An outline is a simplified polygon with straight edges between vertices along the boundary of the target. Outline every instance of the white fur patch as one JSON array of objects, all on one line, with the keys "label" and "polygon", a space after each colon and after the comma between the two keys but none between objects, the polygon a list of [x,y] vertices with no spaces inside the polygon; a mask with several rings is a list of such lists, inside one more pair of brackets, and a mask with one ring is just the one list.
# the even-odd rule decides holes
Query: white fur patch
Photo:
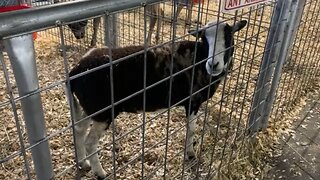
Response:
[{"label": "white fur patch", "polygon": [[84,54],[83,57],[84,58],[90,55],[93,51],[97,49],[98,48],[92,48]]},{"label": "white fur patch", "polygon": [[186,122],[188,127],[190,127],[186,130],[188,130],[187,134],[188,134],[186,142],[187,146],[187,148],[186,148],[188,156],[194,156],[195,154],[194,148],[193,146],[194,140],[194,136],[196,127],[196,123],[197,119],[195,118],[195,114],[193,111],[188,118],[187,116],[187,122]]},{"label": "white fur patch", "polygon": [[[218,25],[215,23],[210,23],[206,26],[212,26],[205,30],[205,35],[207,39],[209,46],[209,50],[208,59],[206,65],[206,67],[207,73],[213,76],[217,76],[222,73],[225,65],[224,66],[225,44],[225,40],[224,35],[225,37],[224,30],[225,24],[223,23]],[[213,66],[214,68],[211,67]]]}]

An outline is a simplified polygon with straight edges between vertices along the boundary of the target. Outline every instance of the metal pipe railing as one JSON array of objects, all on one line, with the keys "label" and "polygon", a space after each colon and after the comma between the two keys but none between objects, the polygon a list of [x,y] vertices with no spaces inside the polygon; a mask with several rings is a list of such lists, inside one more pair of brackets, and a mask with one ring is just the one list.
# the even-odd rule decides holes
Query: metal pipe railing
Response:
[{"label": "metal pipe railing", "polygon": [[59,21],[66,23],[76,21],[80,19],[88,18],[132,8],[150,4],[162,1],[160,0],[93,0],[80,0],[82,1],[77,1],[62,3],[22,10],[10,12],[2,13],[0,15],[0,39],[10,38],[12,36],[21,35],[27,32],[32,32],[56,26],[56,23]]},{"label": "metal pipe railing", "polygon": [[[39,89],[39,85],[36,65],[33,38],[31,34],[9,39],[5,41],[5,48],[9,56],[19,93],[19,96],[23,96]],[[21,107],[23,114],[25,122],[28,135],[29,143],[32,145],[44,139],[47,135],[41,99],[40,94],[35,94],[21,100]],[[51,179],[53,175],[49,145],[48,141],[46,141],[31,149],[32,155],[34,163],[37,179]]]}]

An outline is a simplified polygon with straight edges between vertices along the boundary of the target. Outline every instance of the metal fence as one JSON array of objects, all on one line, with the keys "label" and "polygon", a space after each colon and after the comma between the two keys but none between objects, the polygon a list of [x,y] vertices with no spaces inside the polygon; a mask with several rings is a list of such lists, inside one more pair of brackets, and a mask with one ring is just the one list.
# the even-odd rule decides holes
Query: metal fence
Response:
[{"label": "metal fence", "polygon": [[[148,1],[130,0],[106,1],[100,0],[88,1],[61,2],[47,1],[28,1],[35,8],[0,14],[1,66],[4,75],[0,77],[0,152],[0,179],[34,178],[43,179],[67,179],[83,176],[90,178],[94,177],[93,173],[80,174],[74,141],[75,124],[73,114],[65,93],[65,83],[70,81],[67,73],[91,47],[91,41],[93,34],[93,19],[98,17],[102,19],[98,29],[96,47],[123,47],[133,45],[144,45],[145,49],[153,49],[181,40],[196,40],[188,33],[189,29],[202,27],[210,21],[215,20],[231,24],[244,18],[248,23],[244,30],[235,35],[234,65],[231,71],[222,81],[217,91],[212,98],[203,103],[197,115],[196,142],[195,147],[198,160],[190,162],[184,161],[186,132],[184,109],[171,106],[158,112],[122,113],[115,119],[117,123],[116,129],[119,133],[115,135],[113,128],[109,128],[101,141],[98,152],[103,166],[108,175],[107,179],[195,179],[232,179],[265,177],[265,170],[250,159],[257,153],[252,151],[250,140],[257,138],[259,130],[267,128],[276,130],[277,124],[281,124],[282,114],[291,110],[306,90],[312,88],[312,82],[319,74],[319,22],[320,3],[316,1],[281,0],[269,2],[257,7],[252,7],[230,13],[220,12],[222,2],[206,0],[199,4],[193,4],[191,23],[188,19],[186,7],[176,19],[174,11],[178,5],[170,1],[162,1],[152,0]],[[159,43],[155,41],[156,29],[152,37],[152,47],[146,44],[150,18],[157,15],[147,10],[155,2],[163,10]],[[84,38],[77,40],[67,25],[89,19]],[[31,32],[37,32],[37,39],[32,38]],[[115,151],[115,141],[119,146]],[[5,2],[18,2],[13,0]]]}]

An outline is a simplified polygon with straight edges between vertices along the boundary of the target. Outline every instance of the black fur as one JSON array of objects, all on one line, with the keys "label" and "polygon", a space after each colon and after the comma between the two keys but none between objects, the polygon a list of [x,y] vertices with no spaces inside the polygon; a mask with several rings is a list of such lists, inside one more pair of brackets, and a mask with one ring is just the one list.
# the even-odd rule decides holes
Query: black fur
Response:
[{"label": "black fur", "polygon": [[[224,37],[225,39],[225,44],[226,50],[224,58],[224,63],[227,63],[232,56],[234,52],[234,45],[233,36],[226,36]],[[227,23],[224,29],[224,33],[227,34],[232,34],[233,32],[232,26],[231,28]]]},{"label": "black fur", "polygon": [[[199,62],[208,57],[208,43],[204,35],[201,42],[187,41],[183,41],[175,43],[176,52],[171,52],[171,46],[157,48],[154,50],[147,51],[147,63],[146,82],[147,87],[162,80],[170,76],[170,64],[172,54],[173,56],[173,74],[174,74],[192,65],[195,47],[197,44],[197,51],[196,62]],[[143,89],[144,61],[143,46],[130,46],[128,47],[112,49],[112,56],[114,60],[118,59],[140,51],[143,53],[115,64],[113,67],[114,102],[117,102]],[[80,104],[88,115],[92,114],[106,107],[111,105],[110,72],[110,66],[104,68],[71,80],[71,91],[76,95],[79,100]],[[188,108],[189,99],[185,100],[190,94],[192,72],[192,68],[173,77],[172,85],[171,104],[185,107],[186,111],[186,115],[189,115]],[[191,112],[197,113],[201,104],[207,100],[208,87],[210,77],[207,73],[205,67],[206,60],[195,67],[193,87],[193,93],[205,87],[205,89],[195,94],[191,98]],[[146,91],[146,111],[155,111],[155,110],[168,107],[169,93],[169,79],[151,88]],[[105,48],[97,48],[88,55],[83,57],[77,66],[71,70],[70,77],[96,67],[109,63],[109,49]],[[115,117],[121,112],[135,112],[143,110],[143,92],[115,106]],[[233,36],[232,28],[228,25],[224,27],[225,39],[225,47],[227,51],[224,58],[225,64],[231,57],[234,52],[232,35]],[[106,121],[109,125],[111,122],[111,109],[109,109],[92,117],[96,121]],[[211,86],[209,96],[211,98],[219,85],[221,77],[225,75],[225,71],[218,76],[212,77]]]}]

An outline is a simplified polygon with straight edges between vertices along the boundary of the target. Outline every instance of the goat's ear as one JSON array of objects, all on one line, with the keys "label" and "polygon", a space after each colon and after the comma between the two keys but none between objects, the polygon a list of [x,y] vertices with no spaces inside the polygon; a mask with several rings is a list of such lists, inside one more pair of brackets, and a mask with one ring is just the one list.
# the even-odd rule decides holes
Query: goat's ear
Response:
[{"label": "goat's ear", "polygon": [[198,32],[196,29],[192,29],[188,30],[188,34],[189,32],[192,36],[197,37],[198,35],[199,38],[203,37],[205,33],[203,32],[205,32],[204,29],[200,29],[199,27]]},{"label": "goat's ear", "polygon": [[238,31],[245,27],[247,23],[247,21],[245,20],[241,20],[241,21],[234,23],[236,24],[232,27],[233,31],[234,32]]}]

